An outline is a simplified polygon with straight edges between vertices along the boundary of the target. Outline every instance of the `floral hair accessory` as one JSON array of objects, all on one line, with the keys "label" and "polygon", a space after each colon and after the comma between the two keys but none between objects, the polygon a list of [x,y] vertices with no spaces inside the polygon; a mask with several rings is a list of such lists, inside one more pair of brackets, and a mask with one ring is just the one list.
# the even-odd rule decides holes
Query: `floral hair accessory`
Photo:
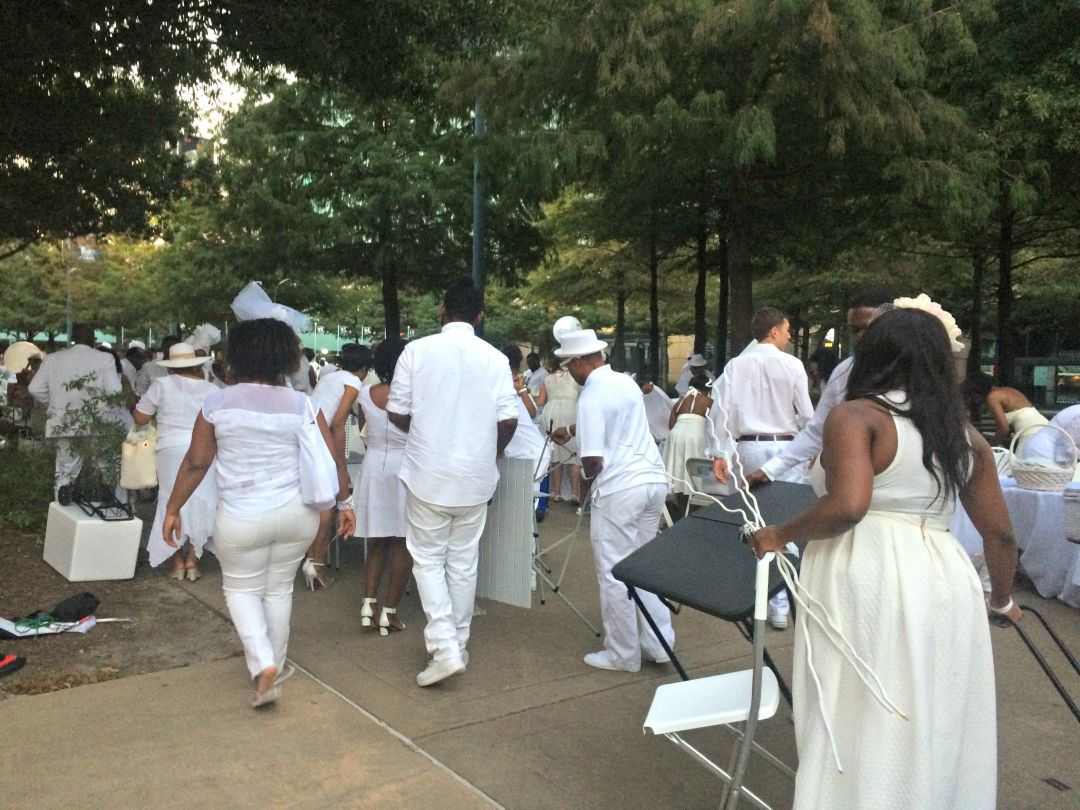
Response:
[{"label": "floral hair accessory", "polygon": [[939,304],[931,300],[929,296],[924,293],[914,298],[902,297],[894,300],[892,306],[896,308],[906,308],[922,310],[938,318],[946,329],[954,353],[961,351],[964,345],[959,342],[961,331],[952,315]]}]

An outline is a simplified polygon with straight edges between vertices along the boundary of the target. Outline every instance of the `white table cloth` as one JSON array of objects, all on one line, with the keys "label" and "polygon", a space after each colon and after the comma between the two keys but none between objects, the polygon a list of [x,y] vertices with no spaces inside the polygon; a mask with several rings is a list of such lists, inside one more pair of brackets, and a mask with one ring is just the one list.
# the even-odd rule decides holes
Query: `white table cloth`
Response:
[{"label": "white table cloth", "polygon": [[[1044,492],[1019,488],[1014,478],[1001,478],[1001,485],[1020,551],[1020,565],[1042,596],[1059,599],[1074,607],[1080,607],[1080,546],[1065,539],[1064,518],[1064,500],[1062,492]],[[983,552],[983,541],[964,509],[959,506],[950,529],[972,557]],[[1073,483],[1069,488],[1080,488],[1079,484]]]}]

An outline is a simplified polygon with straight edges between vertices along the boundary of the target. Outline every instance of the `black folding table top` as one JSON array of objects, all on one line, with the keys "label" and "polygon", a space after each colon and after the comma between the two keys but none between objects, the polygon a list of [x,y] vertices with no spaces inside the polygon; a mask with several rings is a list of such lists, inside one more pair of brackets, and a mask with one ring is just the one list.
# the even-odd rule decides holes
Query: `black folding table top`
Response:
[{"label": "black folding table top", "polygon": [[[753,611],[756,558],[740,537],[743,518],[726,512],[719,506],[713,506],[692,513],[614,566],[613,576],[626,585],[655,594],[730,621],[736,621],[750,615]],[[816,498],[810,486],[775,481],[752,490],[764,519],[771,524],[780,523],[805,510]],[[781,590],[783,581],[776,567],[770,569],[769,595]],[[737,493],[719,499],[731,508],[743,507],[741,496]]]}]

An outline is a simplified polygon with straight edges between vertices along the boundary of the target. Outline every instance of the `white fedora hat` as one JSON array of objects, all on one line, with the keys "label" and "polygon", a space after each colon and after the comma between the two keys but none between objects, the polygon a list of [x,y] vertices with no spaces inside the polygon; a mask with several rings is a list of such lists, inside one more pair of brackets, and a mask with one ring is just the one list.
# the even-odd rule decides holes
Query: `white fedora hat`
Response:
[{"label": "white fedora hat", "polygon": [[552,330],[554,338],[561,343],[563,335],[570,332],[583,330],[580,320],[573,316],[563,316],[556,321]]},{"label": "white fedora hat", "polygon": [[186,343],[176,343],[169,350],[169,358],[161,360],[154,361],[157,365],[167,368],[182,368],[202,365],[210,361],[209,357],[196,355],[195,350],[192,346]]},{"label": "white fedora hat", "polygon": [[565,332],[560,339],[560,347],[554,350],[556,357],[567,358],[574,358],[594,354],[607,348],[608,344],[597,337],[593,329],[583,329],[574,331]]},{"label": "white fedora hat", "polygon": [[688,362],[691,367],[703,367],[707,365],[707,360],[700,354],[695,354],[690,357]]}]

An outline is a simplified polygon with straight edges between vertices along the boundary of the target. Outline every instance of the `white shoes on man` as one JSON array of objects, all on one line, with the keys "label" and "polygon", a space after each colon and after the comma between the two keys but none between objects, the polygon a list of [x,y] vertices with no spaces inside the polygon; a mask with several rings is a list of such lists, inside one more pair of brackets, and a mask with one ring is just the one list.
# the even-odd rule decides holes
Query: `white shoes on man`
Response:
[{"label": "white shoes on man", "polygon": [[416,676],[416,681],[419,686],[424,687],[432,685],[455,675],[465,672],[466,664],[461,656],[457,656],[446,659],[430,661],[425,669]]}]

